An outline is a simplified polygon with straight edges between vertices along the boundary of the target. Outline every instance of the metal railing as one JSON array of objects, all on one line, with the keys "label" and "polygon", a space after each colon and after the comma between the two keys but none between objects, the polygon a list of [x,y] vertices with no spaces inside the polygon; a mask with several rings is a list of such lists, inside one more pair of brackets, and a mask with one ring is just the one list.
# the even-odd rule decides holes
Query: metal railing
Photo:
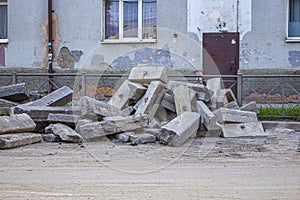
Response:
[{"label": "metal railing", "polygon": [[[256,101],[260,107],[269,108],[275,110],[280,118],[296,118],[298,117],[290,114],[300,110],[300,75],[248,75],[239,73],[236,75],[230,75],[226,76],[216,75],[204,75],[190,74],[184,75],[170,74],[169,76],[171,80],[182,80],[198,84],[205,80],[212,78],[222,78],[225,85],[236,91],[237,102],[240,106],[251,101]],[[94,91],[103,99],[109,100],[105,93],[110,92],[109,88],[103,93],[98,90],[98,87],[104,86],[110,88],[111,90],[117,86],[122,78],[127,78],[129,74],[111,74],[83,73],[56,73],[52,74],[46,73],[18,73],[15,72],[11,73],[0,73],[1,85],[5,85],[16,84],[22,82],[28,83],[30,90],[36,90],[41,93],[45,93],[49,92],[49,80],[57,88],[67,85],[77,91],[83,96],[87,95],[86,86],[88,85],[94,87]],[[48,77],[52,75],[52,79]]]}]

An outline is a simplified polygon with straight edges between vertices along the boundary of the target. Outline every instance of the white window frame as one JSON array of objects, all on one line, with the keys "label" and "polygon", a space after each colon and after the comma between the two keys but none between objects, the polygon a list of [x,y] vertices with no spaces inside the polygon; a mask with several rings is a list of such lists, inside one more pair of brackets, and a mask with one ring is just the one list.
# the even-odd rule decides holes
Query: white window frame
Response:
[{"label": "white window frame", "polygon": [[142,10],[143,6],[142,4],[142,0],[138,0],[138,37],[130,38],[124,38],[123,33],[124,33],[123,24],[124,15],[123,10],[123,2],[126,0],[119,0],[119,38],[117,39],[105,39],[105,0],[103,0],[102,18],[102,36],[101,43],[153,43],[157,42],[157,39],[143,39],[142,36],[143,29],[142,26],[142,17],[143,15]]},{"label": "white window frame", "polygon": [[[4,38],[6,39],[0,39],[0,44],[7,44],[8,42],[8,38]],[[7,0],[6,2],[0,2],[0,5],[4,5],[8,6]],[[8,32],[8,27],[6,27],[7,29]],[[8,7],[7,8],[8,10]],[[8,16],[7,15],[7,17],[8,17]]]},{"label": "white window frame", "polygon": [[287,13],[286,20],[286,36],[285,41],[289,43],[298,42],[300,42],[300,37],[289,37],[289,25],[290,9],[290,0],[287,0],[286,3],[287,10],[286,13]]}]

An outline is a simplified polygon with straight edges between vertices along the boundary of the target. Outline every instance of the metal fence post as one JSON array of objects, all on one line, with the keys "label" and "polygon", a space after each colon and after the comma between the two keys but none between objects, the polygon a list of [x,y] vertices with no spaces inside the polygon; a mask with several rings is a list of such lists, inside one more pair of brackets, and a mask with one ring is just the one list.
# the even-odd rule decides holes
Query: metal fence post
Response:
[{"label": "metal fence post", "polygon": [[237,97],[238,105],[241,106],[242,106],[242,88],[243,82],[242,73],[240,72],[238,72],[237,83]]},{"label": "metal fence post", "polygon": [[17,73],[15,72],[13,72],[12,77],[12,82],[13,84],[17,84]]},{"label": "metal fence post", "polygon": [[81,77],[82,75],[81,79],[82,77],[82,83],[81,87],[82,91],[82,96],[86,96],[86,73],[84,72],[83,71]]}]

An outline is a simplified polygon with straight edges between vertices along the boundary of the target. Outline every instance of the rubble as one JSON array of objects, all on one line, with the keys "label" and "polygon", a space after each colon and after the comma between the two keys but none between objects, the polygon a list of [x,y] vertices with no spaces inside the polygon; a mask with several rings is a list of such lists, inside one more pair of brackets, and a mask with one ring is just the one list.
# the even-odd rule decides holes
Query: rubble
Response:
[{"label": "rubble", "polygon": [[74,129],[76,125],[78,120],[79,120],[79,115],[67,114],[55,114],[49,113],[48,118],[47,116],[47,121],[48,121],[53,124],[54,123],[60,123],[73,127]]},{"label": "rubble", "polygon": [[217,118],[217,119],[220,124],[225,123],[241,123],[254,122],[258,122],[258,119],[256,113],[247,111],[242,111],[231,109],[223,108],[219,108],[221,109],[216,110],[213,112]]},{"label": "rubble", "polygon": [[198,101],[197,104],[198,113],[199,113],[203,121],[203,123],[205,127],[208,131],[213,131],[220,130],[221,128],[220,124],[218,122],[217,118],[213,112],[211,112],[204,102],[200,101]]},{"label": "rubble", "polygon": [[160,81],[164,83],[165,83],[168,81],[168,77],[166,72],[166,68],[162,66],[140,66],[132,68],[128,79],[130,81],[143,84],[149,84],[154,81]]},{"label": "rubble", "polygon": [[134,115],[125,117],[121,116],[107,117],[102,120],[104,121],[97,122],[93,122],[87,123],[77,127],[76,129],[81,136],[86,140],[96,140],[108,135],[136,130],[141,128],[148,127],[149,123],[149,120],[147,115],[141,114],[136,114]]},{"label": "rubble", "polygon": [[81,117],[85,118],[98,119],[99,116],[101,120],[102,117],[113,116],[117,116],[122,115],[122,113],[120,109],[114,106],[102,101],[99,101],[90,97],[86,96],[85,96],[81,98],[80,99],[79,104],[81,113]]},{"label": "rubble", "polygon": [[47,95],[40,99],[24,104],[27,106],[63,106],[68,103],[72,101],[72,98],[73,92],[69,87],[65,86],[62,87]]},{"label": "rubble", "polygon": [[258,104],[254,101],[251,102],[245,105],[240,108],[242,111],[248,111],[255,112],[257,115],[259,113],[257,105]]},{"label": "rubble", "polygon": [[[109,101],[99,100],[86,96],[80,98],[77,106],[63,106],[71,101],[73,91],[67,87],[63,87],[41,98],[28,103],[20,104],[4,99],[0,99],[0,115],[12,115],[10,116],[0,116],[0,134],[4,129],[8,133],[14,133],[28,131],[43,132],[43,140],[49,142],[63,141],[70,142],[94,141],[108,137],[110,139],[115,138],[117,142],[129,143],[133,145],[149,143],[153,143],[158,140],[163,144],[167,144],[171,146],[180,146],[197,133],[204,137],[213,136],[234,137],[257,136],[266,136],[261,122],[258,122],[256,102],[252,102],[240,108],[231,89],[223,89],[221,79],[208,79],[207,85],[168,80],[165,68],[160,66],[139,66],[132,69],[128,78],[117,88]],[[27,129],[26,125],[22,125],[22,120],[15,120],[20,113],[30,119],[31,126]],[[12,124],[8,125],[4,122],[5,117],[13,120],[9,120]],[[9,90],[13,92],[12,85]],[[23,90],[26,85],[22,84]]]},{"label": "rubble", "polygon": [[165,143],[171,146],[180,146],[184,143],[192,136],[196,134],[199,127],[200,118],[200,114],[192,112],[185,112],[181,114],[181,115],[174,119],[166,125],[162,127],[161,132],[161,133],[158,138]]},{"label": "rubble", "polygon": [[14,133],[18,133],[32,131],[35,129],[36,125],[34,121],[30,118],[30,116],[24,113],[22,114],[7,116],[0,116],[0,134]]},{"label": "rubble", "polygon": [[51,124],[47,127],[45,129],[45,133],[48,134],[53,134],[59,136],[62,141],[76,143],[81,143],[83,139],[81,135],[80,135],[75,131],[69,127],[63,124],[57,123],[59,124]]},{"label": "rubble", "polygon": [[0,149],[6,149],[18,147],[27,145],[37,143],[42,141],[42,138],[40,134],[32,133],[20,133],[16,134],[12,134],[0,135]]},{"label": "rubble", "polygon": [[137,108],[136,113],[141,114],[147,114],[150,120],[152,120],[159,106],[165,91],[165,86],[162,82],[158,81],[152,81],[147,90],[145,94],[140,100]]},{"label": "rubble", "polygon": [[0,107],[12,107],[20,105],[20,104],[15,102],[3,99],[0,98]]},{"label": "rubble", "polygon": [[233,124],[235,123],[229,124],[223,124],[222,127],[222,131],[223,137],[227,138],[230,137],[251,137],[264,136],[268,136],[268,135],[264,130],[261,122],[251,122],[249,123],[241,123]]},{"label": "rubble", "polygon": [[156,136],[152,135],[153,134],[143,133],[139,133],[135,134],[130,134],[130,137],[131,145],[145,144],[150,143],[155,143],[156,141]]},{"label": "rubble", "polygon": [[8,100],[17,102],[29,99],[29,97],[30,97],[28,88],[27,88],[25,83],[19,83],[21,84],[17,84],[6,86],[0,87],[0,98],[2,98]]}]

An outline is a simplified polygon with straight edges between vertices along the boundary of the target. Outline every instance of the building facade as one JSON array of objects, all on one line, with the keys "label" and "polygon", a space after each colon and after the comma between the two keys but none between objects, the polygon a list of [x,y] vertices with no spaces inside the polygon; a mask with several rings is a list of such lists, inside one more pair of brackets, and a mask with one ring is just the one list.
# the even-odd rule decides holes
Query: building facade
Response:
[{"label": "building facade", "polygon": [[[140,64],[155,64],[164,65],[171,68],[191,68],[203,70],[205,63],[205,56],[206,46],[211,44],[212,39],[217,37],[218,43],[224,42],[224,47],[220,55],[228,58],[229,64],[238,69],[255,69],[259,68],[270,69],[278,68],[285,69],[295,69],[300,67],[300,0],[175,0],[68,0],[52,0],[52,28],[53,66],[64,68],[79,68],[84,67],[99,68],[107,64],[115,68],[128,68]],[[48,64],[48,8],[49,0],[0,0],[0,65],[7,68],[16,67],[46,68]],[[239,37],[229,39],[230,44],[237,49],[235,57],[226,56],[228,45],[219,38],[233,32]]]}]

